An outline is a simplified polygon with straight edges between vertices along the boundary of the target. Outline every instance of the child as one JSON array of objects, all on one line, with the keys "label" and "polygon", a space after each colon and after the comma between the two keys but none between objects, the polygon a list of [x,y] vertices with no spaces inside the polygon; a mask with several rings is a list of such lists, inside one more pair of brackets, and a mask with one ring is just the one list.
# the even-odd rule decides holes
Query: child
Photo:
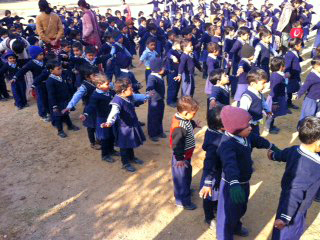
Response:
[{"label": "child", "polygon": [[320,56],[314,58],[311,62],[311,64],[313,68],[311,72],[307,76],[306,80],[296,95],[299,98],[306,93],[307,93],[305,98],[304,99],[301,112],[300,120],[304,119],[305,117],[312,116],[320,117]]},{"label": "child", "polygon": [[246,44],[242,47],[241,52],[241,58],[238,69],[237,76],[238,78],[236,92],[234,96],[234,100],[236,101],[240,101],[242,94],[246,91],[248,87],[247,76],[248,72],[252,69],[252,62],[254,58],[254,54],[255,50],[254,47],[250,46],[249,44]]},{"label": "child", "polygon": [[276,57],[271,60],[271,64],[270,66],[272,73],[270,77],[270,86],[271,92],[267,99],[267,103],[270,109],[272,110],[273,116],[266,120],[266,128],[265,130],[271,134],[276,134],[281,130],[274,126],[274,121],[276,117],[287,115],[288,111],[286,100],[286,81],[284,77],[285,62],[284,58],[280,57]]},{"label": "child", "polygon": [[235,30],[233,27],[227,26],[226,28],[225,26],[224,33],[225,34],[224,41],[224,52],[228,54],[229,54],[231,49],[232,49],[232,47],[235,42],[234,38]]},{"label": "child", "polygon": [[[8,92],[5,80],[5,78],[4,74],[7,70],[8,64],[5,64],[0,58],[0,67],[1,71],[0,78],[0,101],[8,101],[10,98],[10,96]],[[8,56],[9,58],[9,55],[13,55],[15,54],[11,51],[10,51]],[[11,78],[10,79],[11,81]]]},{"label": "child", "polygon": [[[208,45],[208,55],[206,63],[207,63],[208,72],[208,76],[209,76],[212,74],[215,69],[217,69],[221,68],[222,58],[219,56],[221,51],[220,46],[216,43],[210,42]],[[205,92],[208,96],[209,95],[212,93],[212,89],[213,85],[210,82],[208,77],[206,81]]]},{"label": "child", "polygon": [[[86,110],[86,106],[88,105],[90,97],[95,90],[96,89],[95,82],[96,76],[98,73],[98,69],[94,67],[86,67],[88,68],[81,69],[84,79],[81,84],[77,91],[72,97],[72,98],[67,105],[67,107],[61,112],[64,113],[69,112],[76,107],[81,98],[84,104],[84,110]],[[84,120],[83,124],[87,129],[88,138],[90,143],[92,149],[99,150],[101,149],[101,147],[96,140],[95,133],[96,123],[96,119],[95,115],[92,113],[88,116],[80,116],[80,119]]]},{"label": "child", "polygon": [[62,73],[62,69],[61,64],[57,61],[52,61],[47,63],[47,67],[51,74],[46,82],[46,88],[47,86],[49,105],[52,112],[52,120],[53,124],[58,130],[58,135],[62,138],[68,137],[63,130],[63,121],[67,124],[69,130],[76,131],[80,130],[79,127],[75,126],[72,122],[70,118],[69,113],[66,112],[62,113],[62,110],[66,108],[68,103],[69,97],[70,97],[67,84],[64,79],[61,78]]},{"label": "child", "polygon": [[146,84],[149,76],[151,72],[150,65],[150,61],[155,58],[158,57],[158,54],[155,49],[156,49],[156,39],[154,38],[149,38],[146,43],[146,48],[143,52],[140,58],[140,64],[138,65],[142,65],[144,62],[145,68],[146,66],[145,74]]},{"label": "child", "polygon": [[[0,75],[3,79],[3,81],[5,76],[11,83],[11,88],[17,109],[20,110],[28,106],[27,102],[26,93],[26,83],[24,77],[18,78],[20,79],[15,79],[13,78],[16,73],[20,69],[17,65],[16,61],[17,57],[16,56],[12,51],[8,51],[5,55],[4,57],[7,61],[7,63],[3,63],[2,67],[0,69]],[[3,96],[8,96],[9,98],[9,95],[5,95]]]},{"label": "child", "polygon": [[144,134],[138,121],[137,115],[135,111],[133,95],[133,88],[128,79],[118,79],[115,83],[114,91],[115,89],[116,94],[111,102],[112,108],[106,123],[102,123],[100,127],[110,127],[115,125],[115,145],[120,148],[120,152],[123,168],[130,172],[134,172],[137,170],[129,163],[131,162],[142,165],[143,161],[135,157],[134,153],[134,149],[142,145],[145,140]]},{"label": "child", "polygon": [[302,25],[301,21],[296,21],[293,25],[293,27],[290,32],[290,37],[291,39],[298,38],[302,40],[304,35],[304,30],[302,29]]},{"label": "child", "polygon": [[120,71],[119,78],[124,78],[129,79],[134,91],[134,93],[139,93],[139,91],[142,87],[141,83],[137,81],[137,80],[133,72],[129,70],[130,65],[131,63],[131,59],[127,58],[122,58],[117,56],[115,60],[115,64],[120,68]]},{"label": "child", "polygon": [[173,44],[172,48],[168,51],[167,56],[167,82],[168,80],[167,89],[167,105],[173,108],[176,108],[177,101],[177,97],[180,89],[180,81],[177,81],[173,79],[178,75],[178,71],[181,55],[182,54],[181,47],[181,41],[180,39],[176,39],[173,43]]},{"label": "child", "polygon": [[296,39],[290,39],[288,45],[290,49],[285,56],[285,64],[286,68],[285,70],[286,78],[289,78],[287,89],[287,93],[288,99],[287,98],[288,108],[296,109],[299,109],[299,107],[293,104],[292,101],[292,94],[299,91],[301,79],[300,74],[301,76],[301,68],[300,63],[302,59],[299,54],[299,53],[302,48],[302,40],[298,38],[294,38]]},{"label": "child", "polygon": [[260,136],[259,125],[263,120],[263,111],[270,117],[273,115],[267,104],[262,93],[263,90],[268,78],[264,70],[258,68],[254,68],[248,73],[247,77],[247,81],[249,85],[247,90],[243,94],[240,100],[239,107],[249,112],[252,117],[251,125],[253,134],[254,133]]},{"label": "child", "polygon": [[222,107],[218,106],[216,108],[209,110],[207,116],[208,128],[206,131],[204,141],[202,148],[206,153],[206,155],[203,166],[203,172],[200,185],[200,190],[199,194],[202,199],[203,197],[203,206],[205,217],[205,222],[210,225],[210,228],[214,228],[215,224],[213,219],[215,218],[214,212],[217,208],[218,192],[219,186],[221,179],[222,169],[222,165],[219,157],[217,153],[217,149],[219,146],[224,131],[220,115]]},{"label": "child", "polygon": [[202,69],[198,61],[192,56],[193,48],[191,41],[185,40],[184,39],[181,43],[181,49],[183,52],[181,56],[180,61],[178,72],[178,76],[174,79],[177,81],[182,81],[182,90],[181,95],[184,96],[192,96],[194,95],[195,87],[195,81],[194,76],[195,66],[200,70],[198,71],[202,71]]},{"label": "child", "polygon": [[269,159],[281,162],[286,162],[286,168],[282,179],[281,186],[282,189],[277,210],[272,237],[273,240],[284,239],[300,239],[305,230],[307,211],[310,207],[320,186],[320,180],[319,176],[320,168],[320,157],[318,153],[320,152],[320,122],[319,118],[311,116],[304,119],[299,128],[299,138],[301,142],[300,146],[293,146],[282,151],[273,153],[269,151],[268,155]]},{"label": "child", "polygon": [[147,85],[147,91],[153,91],[153,96],[149,99],[148,112],[148,133],[150,140],[154,142],[158,142],[160,138],[165,138],[167,137],[163,129],[163,121],[165,105],[164,101],[165,95],[165,84],[162,76],[165,71],[163,63],[161,58],[155,58],[150,61],[150,66],[152,73],[149,75]]},{"label": "child", "polygon": [[213,85],[211,94],[210,95],[208,101],[209,105],[209,109],[211,109],[217,106],[222,106],[231,104],[230,103],[230,96],[229,85],[230,81],[229,80],[229,76],[226,74],[224,70],[220,69],[217,69],[213,71],[209,77],[210,81]]},{"label": "child", "polygon": [[172,120],[170,131],[170,145],[173,151],[172,160],[172,170],[174,189],[174,194],[177,206],[182,207],[187,210],[194,210],[197,206],[191,202],[191,191],[192,171],[191,160],[195,146],[194,132],[193,129],[198,126],[192,119],[194,118],[199,108],[199,103],[190,96],[184,96],[179,99],[177,106],[177,112],[174,116]]},{"label": "child", "polygon": [[234,240],[233,235],[238,235],[244,237],[248,236],[249,232],[246,228],[242,226],[241,219],[246,212],[249,195],[250,186],[249,182],[253,171],[252,166],[252,160],[251,156],[253,148],[263,149],[270,149],[274,151],[278,151],[278,148],[265,139],[255,134],[251,134],[252,130],[250,124],[251,118],[252,118],[248,112],[240,108],[229,106],[224,106],[220,114],[225,131],[217,151],[222,163],[222,180],[219,189],[219,193],[217,219],[217,239],[227,239]]},{"label": "child", "polygon": [[105,122],[105,120],[108,116],[111,109],[111,105],[109,105],[114,96],[114,92],[110,88],[110,81],[106,77],[102,75],[98,75],[95,79],[96,89],[92,94],[90,98],[89,103],[85,109],[84,115],[89,116],[91,113],[96,114],[96,138],[100,141],[101,145],[101,154],[102,160],[111,163],[115,162],[112,156],[118,156],[118,154],[114,149],[114,138],[112,128],[101,128],[101,123]]}]

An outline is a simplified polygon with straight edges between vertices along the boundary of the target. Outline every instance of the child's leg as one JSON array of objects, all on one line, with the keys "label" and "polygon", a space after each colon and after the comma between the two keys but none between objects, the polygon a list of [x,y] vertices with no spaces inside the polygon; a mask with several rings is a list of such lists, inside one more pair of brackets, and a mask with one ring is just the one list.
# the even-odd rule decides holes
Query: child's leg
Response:
[{"label": "child's leg", "polygon": [[108,139],[102,139],[101,142],[101,153],[102,157],[107,156],[111,155],[110,154],[109,142]]},{"label": "child's leg", "polygon": [[19,92],[22,102],[23,106],[27,105],[27,99],[26,92],[27,86],[25,81],[19,81],[19,85],[18,83],[19,88]]},{"label": "child's leg", "polygon": [[288,106],[291,106],[292,104],[292,95],[294,94],[290,93],[287,93],[287,102]]},{"label": "child's leg", "polygon": [[5,81],[3,78],[0,78],[0,96],[3,96],[4,98],[8,98],[11,96],[9,96]]},{"label": "child's leg", "polygon": [[37,100],[38,113],[41,118],[45,118],[46,117],[46,113],[43,101],[44,96],[41,86],[37,86],[36,88]]},{"label": "child's leg", "polygon": [[191,94],[191,88],[192,88],[190,76],[191,75],[183,73],[182,76],[182,83],[181,92],[182,90],[181,95],[184,96],[190,96]]},{"label": "child's leg", "polygon": [[128,164],[130,159],[130,149],[124,148],[120,148],[121,161],[123,166]]},{"label": "child's leg", "polygon": [[18,87],[18,82],[15,82],[11,84],[11,88],[12,92],[15,102],[15,106],[18,108],[21,108],[25,105],[22,102],[22,100],[20,96],[19,85]]},{"label": "child's leg", "polygon": [[267,130],[271,130],[272,129],[274,124],[274,119],[276,118],[272,117],[269,117],[271,118],[267,118],[266,123],[266,128]]},{"label": "child's leg", "polygon": [[218,211],[217,212],[217,239],[234,239],[233,235],[241,230],[242,226],[240,219],[244,216],[245,212],[246,212],[250,189],[249,183],[245,184],[241,184],[242,189],[245,191],[246,199],[245,203],[240,204],[236,204],[232,202],[230,194],[230,184],[222,180],[220,184]]},{"label": "child's leg", "polygon": [[177,161],[173,155],[172,160],[172,171],[174,187],[174,193],[177,205],[181,205],[185,206],[191,204],[191,193],[190,186],[191,188],[192,171],[192,167],[190,163],[190,161],[184,161],[189,165],[186,167],[176,167]]},{"label": "child's leg", "polygon": [[69,129],[72,128],[73,128],[74,125],[73,124],[70,118],[69,114],[66,114],[62,116],[63,121],[66,123]]},{"label": "child's leg", "polygon": [[87,128],[87,130],[88,138],[91,144],[95,144],[96,140],[95,139],[95,128]]},{"label": "child's leg", "polygon": [[175,81],[174,78],[177,75],[170,73],[168,76],[168,80],[167,97],[167,105],[174,104],[177,102],[177,98],[180,86],[180,82],[179,81]]},{"label": "child's leg", "polygon": [[212,201],[208,199],[203,199],[203,206],[205,218],[205,221],[208,223],[215,218],[214,211],[216,203],[217,202]]},{"label": "child's leg", "polygon": [[148,77],[151,73],[151,70],[150,69],[146,69],[145,71],[145,75],[146,85],[147,83]]},{"label": "child's leg", "polygon": [[64,117],[55,115],[54,118],[54,123],[58,131],[58,132],[62,132],[63,130],[63,120],[62,118]]},{"label": "child's leg", "polygon": [[162,118],[163,120],[164,110],[164,102],[163,100],[155,101],[149,100],[148,113],[148,134],[150,138],[157,137],[163,133]]}]

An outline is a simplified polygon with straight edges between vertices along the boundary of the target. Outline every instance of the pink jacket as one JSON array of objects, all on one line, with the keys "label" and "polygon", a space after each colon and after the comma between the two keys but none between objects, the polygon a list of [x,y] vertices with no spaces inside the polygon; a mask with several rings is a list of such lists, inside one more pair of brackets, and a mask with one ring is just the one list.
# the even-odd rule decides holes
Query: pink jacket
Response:
[{"label": "pink jacket", "polygon": [[101,46],[101,42],[100,37],[99,28],[96,16],[91,10],[87,10],[84,14],[82,19],[83,29],[83,40],[87,43],[94,46],[99,47]]}]

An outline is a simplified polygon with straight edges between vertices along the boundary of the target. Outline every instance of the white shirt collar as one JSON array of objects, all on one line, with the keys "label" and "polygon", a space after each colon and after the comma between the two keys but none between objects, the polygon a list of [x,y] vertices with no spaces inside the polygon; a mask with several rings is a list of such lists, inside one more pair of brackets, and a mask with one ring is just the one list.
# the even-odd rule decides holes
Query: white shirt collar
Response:
[{"label": "white shirt collar", "polygon": [[277,73],[283,77],[285,76],[284,72],[280,71],[275,72]]},{"label": "white shirt collar", "polygon": [[243,46],[245,44],[244,40],[242,40],[239,36],[238,38],[238,42],[239,40],[242,44]]},{"label": "white shirt collar", "polygon": [[320,79],[320,73],[313,69],[312,69],[311,73],[312,72],[318,76],[316,77],[319,77]]},{"label": "white shirt collar", "polygon": [[128,69],[124,69],[120,68],[120,69],[122,72],[129,73],[130,71]]},{"label": "white shirt collar", "polygon": [[299,55],[297,51],[295,50],[291,50],[292,53],[298,58],[299,58]]},{"label": "white shirt collar", "polygon": [[209,53],[208,56],[209,57],[211,57],[213,59],[217,59],[217,56],[213,55],[213,53]]},{"label": "white shirt collar", "polygon": [[162,79],[162,76],[160,74],[152,72],[151,75],[155,76]]},{"label": "white shirt collar", "polygon": [[229,136],[235,139],[241,144],[245,146],[248,146],[248,142],[247,139],[236,135],[234,135],[226,131],[225,130],[225,135]]},{"label": "white shirt collar", "polygon": [[266,48],[269,48],[269,44],[267,44],[262,41],[260,41],[260,44],[264,45]]},{"label": "white shirt collar", "polygon": [[53,74],[50,74],[50,76],[48,76],[60,82],[62,82],[62,78]]},{"label": "white shirt collar", "polygon": [[319,164],[320,164],[320,155],[316,153],[312,152],[305,148],[301,145],[299,147],[300,151],[300,155],[301,154]]},{"label": "white shirt collar", "polygon": [[257,97],[261,98],[261,93],[255,89],[250,86],[248,86],[248,90],[254,93]]}]

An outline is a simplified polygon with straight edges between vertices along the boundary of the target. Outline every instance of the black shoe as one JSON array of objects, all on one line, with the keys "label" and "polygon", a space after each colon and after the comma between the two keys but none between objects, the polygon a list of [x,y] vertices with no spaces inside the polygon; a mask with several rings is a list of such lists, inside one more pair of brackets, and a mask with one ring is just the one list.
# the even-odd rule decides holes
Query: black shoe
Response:
[{"label": "black shoe", "polygon": [[68,136],[66,134],[63,130],[58,132],[58,136],[60,136],[61,138],[65,138]]},{"label": "black shoe", "polygon": [[5,102],[9,100],[6,98],[2,98],[1,97],[0,102]]},{"label": "black shoe", "polygon": [[289,108],[295,109],[295,110],[299,109],[299,107],[293,104],[289,104],[288,107]]},{"label": "black shoe", "polygon": [[235,232],[234,235],[240,236],[243,237],[248,237],[249,235],[249,230],[247,228],[243,227],[242,227],[240,231]]},{"label": "black shoe", "polygon": [[24,108],[22,107],[17,107],[17,110],[22,110]]},{"label": "black shoe", "polygon": [[23,107],[25,108],[30,106],[27,102]]},{"label": "black shoe", "polygon": [[209,225],[209,228],[212,229],[216,229],[216,223],[214,219],[210,220],[205,219],[204,222]]},{"label": "black shoe", "polygon": [[279,132],[281,130],[275,126],[273,126],[272,129]]},{"label": "black shoe", "polygon": [[313,200],[316,202],[320,203],[320,197],[317,197]]},{"label": "black shoe", "polygon": [[120,155],[120,153],[118,151],[114,150],[113,150],[110,155],[112,156],[119,157]]},{"label": "black shoe", "polygon": [[151,137],[150,140],[154,142],[158,142],[159,140],[159,138],[157,137]]},{"label": "black shoe", "polygon": [[131,172],[136,172],[136,169],[129,163],[126,164],[122,166],[124,167],[121,168],[126,169],[126,171]]},{"label": "black shoe", "polygon": [[167,138],[167,135],[164,133],[161,134],[157,137],[162,138]]},{"label": "black shoe", "polygon": [[92,144],[90,145],[91,147],[92,148],[96,150],[101,150],[101,145],[94,143],[96,144]]},{"label": "black shoe", "polygon": [[134,157],[135,158],[131,161],[136,164],[143,165],[144,163],[144,161],[138,158]]},{"label": "black shoe", "polygon": [[178,205],[177,203],[177,207],[180,207],[186,210],[194,210],[198,207],[193,203],[191,202],[190,204],[186,205]]},{"label": "black shoe", "polygon": [[80,128],[74,125],[70,126],[72,127],[68,127],[68,130],[75,131],[79,131],[80,129]]},{"label": "black shoe", "polygon": [[112,163],[116,161],[109,155],[105,155],[107,156],[102,156],[102,160],[107,162]]}]

